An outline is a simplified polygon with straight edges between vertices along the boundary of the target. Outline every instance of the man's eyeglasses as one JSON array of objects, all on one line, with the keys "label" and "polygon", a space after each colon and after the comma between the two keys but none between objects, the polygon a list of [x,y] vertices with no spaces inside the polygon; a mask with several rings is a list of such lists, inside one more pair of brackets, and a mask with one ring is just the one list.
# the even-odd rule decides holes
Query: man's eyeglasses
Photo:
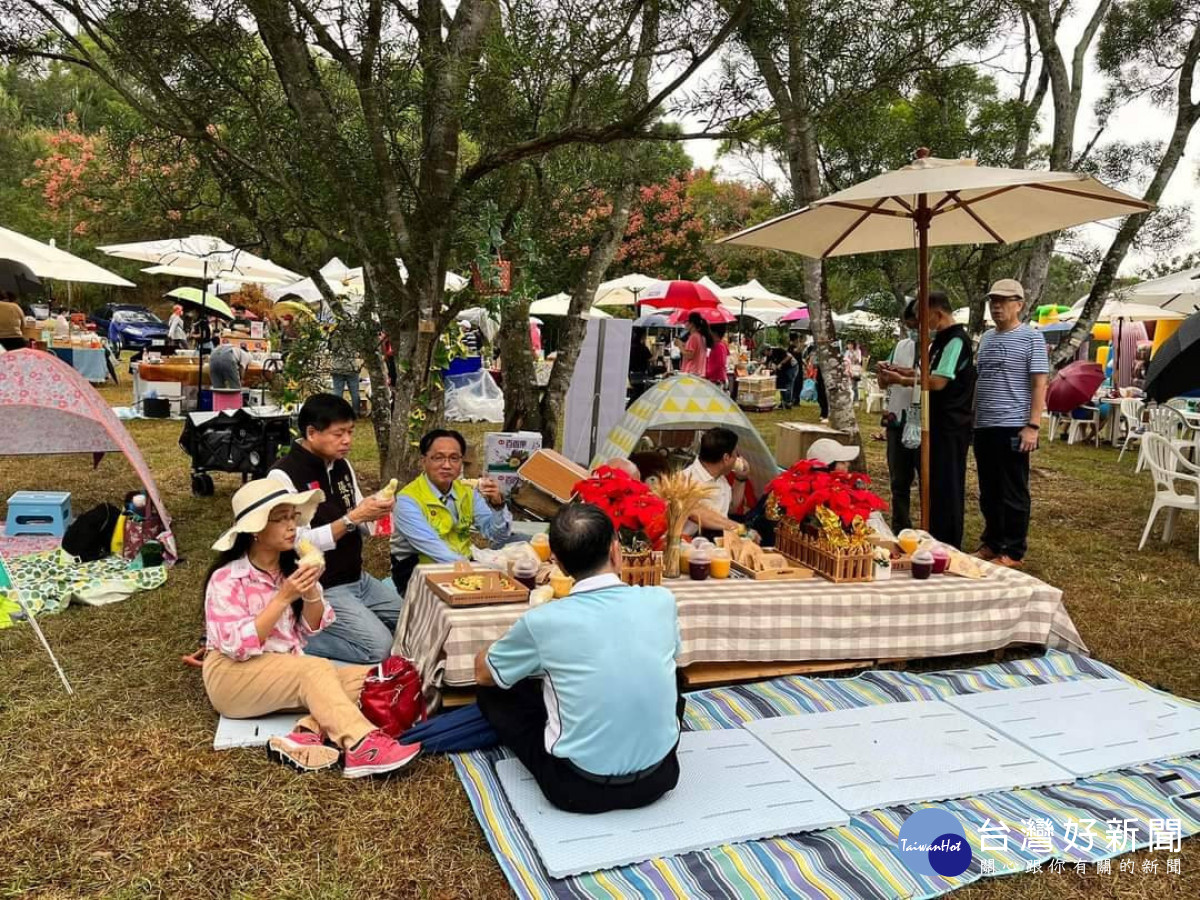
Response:
[{"label": "man's eyeglasses", "polygon": [[463,461],[462,455],[452,455],[448,456],[440,455],[432,456],[426,457],[429,461],[435,465],[451,464],[452,465],[460,465]]}]

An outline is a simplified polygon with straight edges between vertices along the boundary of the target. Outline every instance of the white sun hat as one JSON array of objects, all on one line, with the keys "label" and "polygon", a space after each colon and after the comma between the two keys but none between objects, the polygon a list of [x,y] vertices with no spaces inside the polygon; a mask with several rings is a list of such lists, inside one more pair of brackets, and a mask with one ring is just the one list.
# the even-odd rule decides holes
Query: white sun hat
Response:
[{"label": "white sun hat", "polygon": [[223,552],[232,548],[239,533],[259,533],[267,526],[271,509],[281,505],[297,506],[300,516],[299,525],[307,525],[325,496],[322,490],[314,489],[303,492],[295,492],[276,479],[264,478],[249,482],[237,490],[232,499],[234,523],[212,546],[215,551]]}]

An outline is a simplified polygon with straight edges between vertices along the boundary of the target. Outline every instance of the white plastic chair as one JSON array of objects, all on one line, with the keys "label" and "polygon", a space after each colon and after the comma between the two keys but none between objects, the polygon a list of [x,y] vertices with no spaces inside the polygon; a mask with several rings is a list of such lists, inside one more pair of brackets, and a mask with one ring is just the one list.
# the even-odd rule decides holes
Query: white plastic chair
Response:
[{"label": "white plastic chair", "polygon": [[1093,404],[1086,404],[1077,408],[1091,413],[1087,418],[1076,418],[1073,414],[1068,417],[1069,423],[1067,439],[1068,445],[1074,444],[1086,427],[1090,428],[1093,442],[1099,448],[1101,423],[1099,408]]},{"label": "white plastic chair", "polygon": [[866,388],[865,401],[865,412],[869,413],[876,411],[882,413],[885,407],[886,399],[886,391],[880,387],[877,381],[874,377],[864,376],[862,386]]},{"label": "white plastic chair", "polygon": [[1123,426],[1125,431],[1124,439],[1118,459],[1119,464],[1124,453],[1131,443],[1140,444],[1145,428],[1142,422],[1142,413],[1145,407],[1144,401],[1139,398],[1122,398],[1119,408],[1119,426]]},{"label": "white plastic chair", "polygon": [[[1167,519],[1163,528],[1163,542],[1169,542],[1172,538],[1175,520],[1178,510],[1196,511],[1200,515],[1200,468],[1187,460],[1169,440],[1153,432],[1147,432],[1142,440],[1141,451],[1151,470],[1155,492],[1152,507],[1138,549],[1143,549],[1158,514],[1163,509],[1167,509]],[[1198,558],[1200,558],[1200,542],[1198,542]]]},{"label": "white plastic chair", "polygon": [[1069,426],[1071,419],[1069,414],[1048,413],[1048,426],[1041,438],[1047,443],[1052,443],[1059,437],[1062,430]]},{"label": "white plastic chair", "polygon": [[[1145,464],[1145,434],[1154,433],[1164,438],[1176,449],[1180,451],[1194,447],[1194,437],[1190,436],[1190,429],[1181,414],[1174,408],[1163,405],[1152,405],[1145,408],[1145,431],[1142,438],[1138,461],[1134,472],[1140,472]],[[1181,436],[1186,432],[1188,437]]]}]

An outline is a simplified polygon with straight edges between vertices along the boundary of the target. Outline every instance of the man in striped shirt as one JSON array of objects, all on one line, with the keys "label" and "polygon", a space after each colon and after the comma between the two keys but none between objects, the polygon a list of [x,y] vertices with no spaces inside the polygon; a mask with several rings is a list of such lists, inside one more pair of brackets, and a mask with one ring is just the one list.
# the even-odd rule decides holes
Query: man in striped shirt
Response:
[{"label": "man in striped shirt", "polygon": [[1020,319],[1024,304],[1024,287],[1015,279],[1002,279],[993,285],[988,296],[991,314],[997,326],[984,334],[978,348],[974,448],[979,479],[980,505],[985,524],[978,556],[1006,566],[1019,566],[1025,555],[1031,507],[1029,488],[1029,453],[1037,448],[1049,368],[1045,338]]}]

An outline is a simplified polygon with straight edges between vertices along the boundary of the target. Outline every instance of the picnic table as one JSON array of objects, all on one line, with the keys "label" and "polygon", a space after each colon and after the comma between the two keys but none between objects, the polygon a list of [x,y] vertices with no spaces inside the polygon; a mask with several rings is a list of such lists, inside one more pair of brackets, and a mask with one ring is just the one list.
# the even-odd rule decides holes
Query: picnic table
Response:
[{"label": "picnic table", "polygon": [[[1019,571],[988,565],[988,577],[976,580],[945,574],[921,582],[900,571],[887,581],[837,585],[818,577],[794,581],[759,582],[744,578],[698,581],[682,578],[664,584],[676,596],[683,648],[677,662],[684,672],[702,670],[714,680],[769,676],[797,670],[798,663],[822,663],[812,669],[851,668],[849,661],[878,662],[993,651],[1014,644],[1029,644],[1083,653],[1087,650],[1062,602],[1062,591]],[[501,636],[529,607],[526,603],[451,609],[427,587],[424,574],[451,571],[452,565],[419,566],[408,586],[404,608],[396,629],[393,652],[412,660],[421,673],[426,696],[434,703],[443,690],[473,687],[475,654]]]}]

